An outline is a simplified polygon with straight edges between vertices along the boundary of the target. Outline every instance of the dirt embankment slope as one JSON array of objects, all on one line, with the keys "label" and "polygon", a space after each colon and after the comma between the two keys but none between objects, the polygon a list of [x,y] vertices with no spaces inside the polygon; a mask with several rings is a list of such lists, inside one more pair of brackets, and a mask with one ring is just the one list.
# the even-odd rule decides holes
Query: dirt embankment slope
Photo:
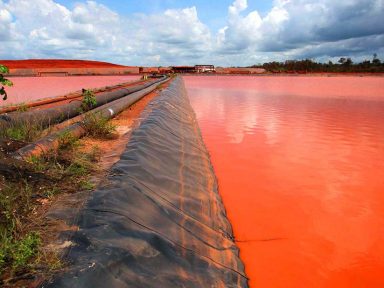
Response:
[{"label": "dirt embankment slope", "polygon": [[6,66],[10,69],[26,69],[47,68],[99,68],[126,67],[126,66],[105,62],[85,60],[75,60],[53,59],[29,59],[25,60],[0,60],[1,64]]}]

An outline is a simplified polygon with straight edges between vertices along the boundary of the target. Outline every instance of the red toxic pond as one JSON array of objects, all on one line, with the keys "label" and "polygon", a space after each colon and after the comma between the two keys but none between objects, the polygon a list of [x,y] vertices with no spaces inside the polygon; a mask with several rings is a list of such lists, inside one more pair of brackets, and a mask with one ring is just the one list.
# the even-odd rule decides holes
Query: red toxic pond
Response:
[{"label": "red toxic pond", "polygon": [[214,168],[219,182],[220,192],[235,234],[251,287],[384,287],[384,78],[377,77],[197,77],[189,76],[185,80],[191,102],[195,110],[204,140],[211,155]]},{"label": "red toxic pond", "polygon": [[139,76],[135,75],[125,75],[121,76],[78,76],[56,77],[15,77],[9,78],[13,83],[14,87],[6,87],[8,94],[8,99],[5,101],[0,101],[0,106],[5,106],[9,104],[15,104],[33,101],[44,98],[64,95],[82,89],[98,88],[110,85],[110,86],[125,82],[133,81],[139,79]]}]

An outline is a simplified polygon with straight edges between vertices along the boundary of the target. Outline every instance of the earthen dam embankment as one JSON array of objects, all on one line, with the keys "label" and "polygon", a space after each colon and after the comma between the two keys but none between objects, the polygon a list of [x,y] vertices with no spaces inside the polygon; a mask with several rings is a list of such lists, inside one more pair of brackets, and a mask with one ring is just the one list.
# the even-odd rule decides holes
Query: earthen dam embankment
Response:
[{"label": "earthen dam embankment", "polygon": [[181,78],[177,78],[150,103],[142,114],[141,123],[133,132],[120,160],[113,166],[104,184],[93,192],[75,223],[79,229],[70,236],[71,246],[67,259],[71,264],[66,272],[58,275],[43,287],[227,287],[247,287],[247,279],[244,273],[244,268],[239,256],[239,251],[234,242],[231,228],[218,192],[218,186],[208,154],[203,142],[194,113],[191,107]]}]

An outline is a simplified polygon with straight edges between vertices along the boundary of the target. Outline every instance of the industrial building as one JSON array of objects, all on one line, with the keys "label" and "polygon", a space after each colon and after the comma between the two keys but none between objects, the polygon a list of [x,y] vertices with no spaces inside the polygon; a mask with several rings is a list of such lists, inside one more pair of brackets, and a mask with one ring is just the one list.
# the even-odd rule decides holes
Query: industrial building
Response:
[{"label": "industrial building", "polygon": [[213,73],[215,72],[215,68],[214,65],[197,65],[193,66],[172,66],[171,68],[173,73]]}]

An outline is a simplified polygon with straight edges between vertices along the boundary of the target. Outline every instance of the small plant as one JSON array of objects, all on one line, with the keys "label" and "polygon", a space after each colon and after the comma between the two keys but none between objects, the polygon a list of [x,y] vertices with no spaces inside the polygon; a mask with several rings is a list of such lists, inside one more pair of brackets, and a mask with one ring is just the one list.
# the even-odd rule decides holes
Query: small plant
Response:
[{"label": "small plant", "polygon": [[12,246],[11,256],[13,260],[13,265],[16,269],[24,266],[28,263],[29,259],[37,254],[39,245],[40,245],[41,241],[39,234],[35,232],[28,233],[25,237],[20,240],[15,242]]},{"label": "small plant", "polygon": [[47,168],[45,164],[43,159],[42,158],[38,156],[32,155],[26,161],[31,164],[32,164],[35,171],[40,172],[44,171]]},{"label": "small plant", "polygon": [[27,131],[26,131],[25,127],[14,127],[10,128],[7,128],[5,131],[7,138],[14,140],[20,141],[26,138]]},{"label": "small plant", "polygon": [[32,195],[32,188],[25,179],[16,184],[10,182],[1,186],[0,201],[0,236],[8,231],[12,234],[18,227],[19,222],[20,218],[20,214],[29,211],[31,202],[30,196]]},{"label": "small plant", "polygon": [[4,234],[1,238],[2,242],[0,245],[0,271],[4,266],[7,262],[12,263],[12,267],[16,270],[25,266],[26,266],[31,258],[37,255],[38,251],[41,241],[39,234],[35,232],[30,232],[25,236],[20,239],[15,239],[11,236],[6,237]]},{"label": "small plant", "polygon": [[7,100],[7,93],[4,86],[13,86],[13,85],[12,81],[8,80],[9,79],[4,78],[3,74],[9,73],[9,69],[5,66],[4,65],[0,65],[0,82],[1,86],[0,91],[0,95],[3,96],[3,100]]},{"label": "small plant", "polygon": [[94,162],[98,162],[100,160],[101,156],[101,150],[99,146],[95,145],[93,146],[92,146],[91,150],[88,154],[87,159],[88,157],[89,161]]},{"label": "small plant", "polygon": [[81,181],[80,181],[79,185],[82,190],[93,190],[95,188],[95,184],[94,184],[88,180],[83,180]]},{"label": "small plant", "polygon": [[31,202],[32,188],[25,179],[18,184],[14,184],[10,182],[4,185],[0,186],[1,189],[0,198],[0,271],[7,265],[17,269],[22,266],[26,265],[30,258],[36,254],[39,244],[38,235],[32,233],[22,237],[22,216],[30,211],[31,207]]},{"label": "small plant", "polygon": [[95,95],[93,91],[89,89],[82,89],[82,94],[83,98],[81,107],[83,111],[87,111],[91,109],[97,105],[97,101]]},{"label": "small plant", "polygon": [[59,188],[55,186],[52,186],[54,187],[45,190],[44,192],[44,196],[48,198],[50,198],[60,193],[61,192]]},{"label": "small plant", "polygon": [[116,130],[116,126],[111,123],[108,119],[99,113],[89,113],[83,121],[83,128],[87,131],[88,135],[95,137],[106,138],[111,137]]},{"label": "small plant", "polygon": [[40,137],[44,128],[42,124],[34,122],[26,122],[22,121],[24,122],[12,123],[4,125],[1,125],[0,130],[0,138],[10,139],[13,140],[20,141],[31,142]]},{"label": "small plant", "polygon": [[9,254],[12,248],[12,242],[10,238],[5,235],[1,235],[0,238],[1,242],[0,243],[0,274],[1,272],[3,267],[6,265],[9,258]]},{"label": "small plant", "polygon": [[[0,286],[12,283],[11,287],[21,287],[17,281],[35,273],[44,273],[61,268],[65,264],[60,259],[59,250],[52,250],[45,245],[51,240],[40,237],[45,233],[43,221],[35,212],[40,210],[36,208],[51,202],[57,196],[64,193],[73,193],[77,191],[91,190],[95,188],[95,184],[91,180],[91,173],[97,171],[96,163],[99,159],[101,152],[100,148],[96,146],[83,148],[80,143],[73,144],[73,139],[71,134],[67,132],[60,135],[62,148],[55,152],[49,151],[39,156],[32,156],[27,159],[27,163],[0,161],[0,165],[6,165],[11,172],[14,167],[18,167],[20,175],[16,178],[6,175],[0,175]],[[13,285],[13,281],[18,284]]]},{"label": "small plant", "polygon": [[77,138],[68,130],[66,130],[60,134],[58,138],[59,142],[59,149],[66,148],[72,148],[78,145],[78,138]]},{"label": "small plant", "polygon": [[16,111],[21,112],[25,112],[29,110],[29,108],[27,104],[23,103],[18,106]]},{"label": "small plant", "polygon": [[76,159],[73,163],[71,163],[69,167],[66,170],[67,175],[72,176],[76,176],[76,177],[85,175],[89,172],[89,168],[87,164],[80,159]]}]

